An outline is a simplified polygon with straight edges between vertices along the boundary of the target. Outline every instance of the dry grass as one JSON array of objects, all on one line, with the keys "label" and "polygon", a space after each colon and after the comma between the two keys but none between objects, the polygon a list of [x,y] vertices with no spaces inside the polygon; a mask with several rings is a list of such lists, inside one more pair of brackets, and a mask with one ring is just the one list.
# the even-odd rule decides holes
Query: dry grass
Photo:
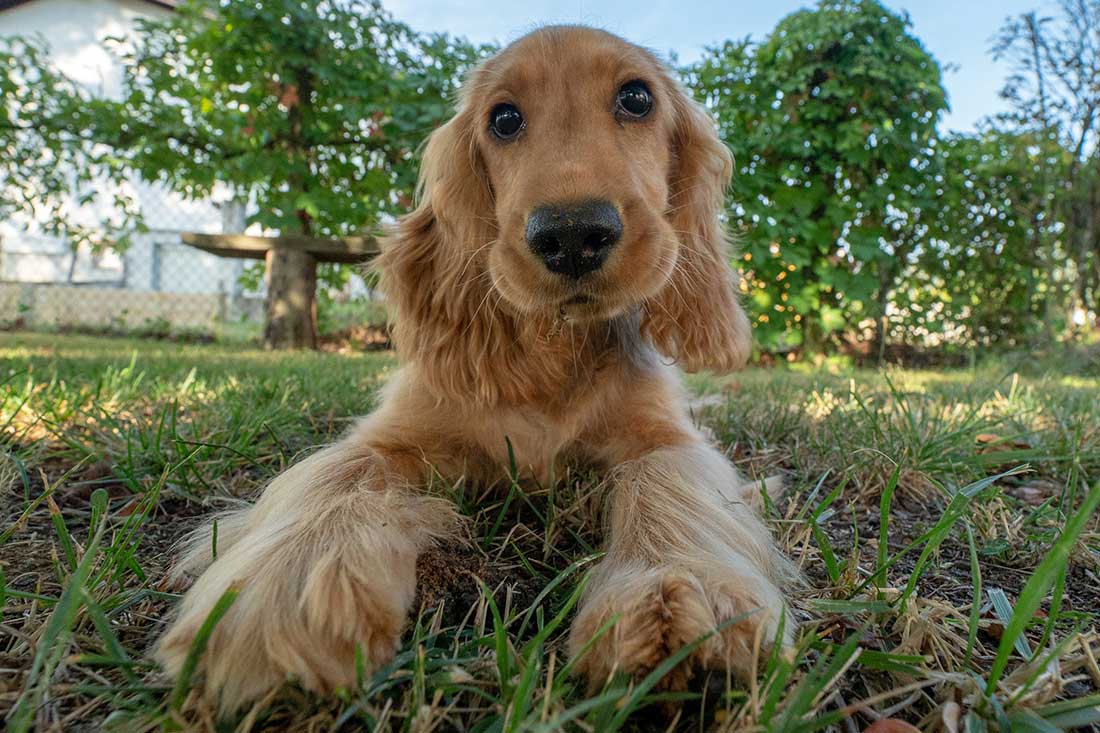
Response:
[{"label": "dry grass", "polygon": [[173,691],[146,654],[175,595],[159,584],[172,542],[210,510],[258,491],[274,473],[341,431],[350,417],[368,410],[391,362],[388,355],[277,355],[220,347],[54,336],[0,336],[0,495],[5,505],[0,548],[4,616],[0,631],[0,708],[12,730],[408,731],[673,730],[859,731],[878,719],[899,720],[933,731],[1100,729],[1100,523],[1088,511],[1100,498],[1100,368],[1088,361],[1021,373],[1002,363],[959,372],[749,371],[725,381],[692,378],[698,418],[750,477],[784,475],[787,489],[767,506],[777,534],[808,579],[794,603],[801,629],[797,645],[760,658],[760,676],[745,689],[718,675],[698,678],[692,692],[673,700],[652,692],[652,682],[616,681],[592,698],[570,674],[563,641],[586,569],[600,552],[589,500],[600,478],[575,472],[546,487],[502,477],[498,487],[439,484],[473,520],[471,542],[431,552],[420,561],[419,607],[396,662],[335,699],[318,699],[289,684],[238,720],[217,722],[184,687]]}]

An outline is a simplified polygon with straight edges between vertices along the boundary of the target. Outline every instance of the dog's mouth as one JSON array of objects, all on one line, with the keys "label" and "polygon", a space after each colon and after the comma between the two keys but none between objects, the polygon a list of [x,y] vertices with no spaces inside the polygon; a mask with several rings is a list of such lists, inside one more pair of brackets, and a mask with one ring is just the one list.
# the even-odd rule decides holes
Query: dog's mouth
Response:
[{"label": "dog's mouth", "polygon": [[587,294],[581,293],[577,293],[565,298],[559,302],[557,317],[563,320],[570,320],[578,318],[586,318],[592,316],[592,312],[596,306],[596,299]]},{"label": "dog's mouth", "polygon": [[574,293],[558,301],[557,316],[563,320],[589,321],[606,319],[621,311],[623,306],[619,304],[617,299],[589,293]]},{"label": "dog's mouth", "polygon": [[563,320],[588,319],[599,316],[603,308],[599,299],[587,293],[582,292],[570,294],[558,301],[557,310],[557,317]]}]

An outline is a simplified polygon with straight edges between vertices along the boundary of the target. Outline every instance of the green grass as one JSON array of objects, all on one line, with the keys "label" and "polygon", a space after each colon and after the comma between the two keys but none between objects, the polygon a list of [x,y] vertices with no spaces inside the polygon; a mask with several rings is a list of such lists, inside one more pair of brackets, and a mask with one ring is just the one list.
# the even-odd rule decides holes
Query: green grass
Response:
[{"label": "green grass", "polygon": [[1004,360],[961,371],[750,370],[726,379],[688,378],[695,415],[747,476],[784,475],[787,490],[768,502],[769,517],[782,546],[804,571],[808,586],[794,592],[792,619],[800,628],[796,646],[765,655],[756,681],[742,686],[718,674],[699,677],[689,693],[659,693],[658,674],[637,682],[618,680],[591,695],[571,673],[564,641],[586,574],[600,547],[591,505],[598,477],[572,472],[549,486],[535,486],[502,472],[500,487],[449,486],[460,509],[472,518],[475,542],[432,550],[420,562],[418,606],[395,662],[380,670],[359,669],[360,684],[330,700],[313,697],[291,684],[234,721],[217,723],[184,680],[173,686],[151,662],[147,651],[176,595],[160,582],[175,540],[212,510],[255,495],[274,474],[342,432],[353,417],[370,410],[393,362],[388,354],[275,354],[235,347],[52,335],[0,335],[0,491],[5,501],[0,536],[0,706],[10,730],[395,730],[541,731],[682,730],[855,731],[880,717],[899,718],[926,730],[1008,731],[1100,726],[1100,523],[1100,369],[1093,357],[1035,363]]}]

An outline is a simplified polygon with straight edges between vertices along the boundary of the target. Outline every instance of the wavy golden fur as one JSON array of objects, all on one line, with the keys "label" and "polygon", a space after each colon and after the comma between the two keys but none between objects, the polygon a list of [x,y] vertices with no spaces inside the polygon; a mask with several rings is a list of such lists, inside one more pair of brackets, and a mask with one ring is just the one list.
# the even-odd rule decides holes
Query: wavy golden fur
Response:
[{"label": "wavy golden fur", "polygon": [[[772,642],[785,607],[781,586],[789,572],[732,466],[692,425],[675,368],[727,371],[742,366],[750,352],[750,326],[739,305],[720,213],[732,163],[709,118],[650,53],[605,32],[581,27],[546,27],[525,36],[476,69],[465,83],[455,116],[431,135],[423,155],[419,205],[388,235],[378,264],[395,321],[394,337],[403,366],[385,389],[381,406],[345,437],[277,477],[253,506],[220,518],[217,557],[212,558],[210,528],[197,532],[176,568],[178,578],[196,578],[155,651],[168,673],[177,675],[203,620],[229,586],[240,594],[211,637],[200,668],[207,692],[230,712],[294,675],[308,689],[325,692],[354,683],[356,647],[374,667],[392,658],[413,599],[417,553],[455,530],[458,518],[448,503],[421,491],[434,473],[490,483],[503,475],[508,439],[527,474],[544,481],[568,461],[604,469],[606,555],[593,573],[570,636],[575,654],[608,619],[619,618],[575,666],[596,687],[617,670],[642,676],[675,650],[739,614],[748,614],[697,649],[667,679],[679,686],[699,667],[751,674],[754,644]],[[532,210],[594,199],[613,208],[622,230],[600,266],[580,277],[563,277],[529,246]],[[494,134],[488,121],[502,103],[523,111],[524,128],[513,140]],[[645,115],[625,116],[615,100],[629,82],[643,83],[653,103]]]}]

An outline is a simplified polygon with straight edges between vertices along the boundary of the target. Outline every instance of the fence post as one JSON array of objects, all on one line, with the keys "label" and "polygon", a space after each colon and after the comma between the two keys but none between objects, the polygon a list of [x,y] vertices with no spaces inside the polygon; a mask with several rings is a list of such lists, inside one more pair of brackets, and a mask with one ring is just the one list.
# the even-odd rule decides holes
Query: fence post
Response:
[{"label": "fence post", "polygon": [[20,291],[20,295],[17,307],[17,312],[22,314],[24,328],[30,328],[35,325],[36,293],[36,286],[32,283],[23,283]]},{"label": "fence post", "polygon": [[150,282],[151,290],[155,292],[161,292],[162,288],[161,277],[161,252],[162,246],[160,242],[153,240],[151,249]]}]

